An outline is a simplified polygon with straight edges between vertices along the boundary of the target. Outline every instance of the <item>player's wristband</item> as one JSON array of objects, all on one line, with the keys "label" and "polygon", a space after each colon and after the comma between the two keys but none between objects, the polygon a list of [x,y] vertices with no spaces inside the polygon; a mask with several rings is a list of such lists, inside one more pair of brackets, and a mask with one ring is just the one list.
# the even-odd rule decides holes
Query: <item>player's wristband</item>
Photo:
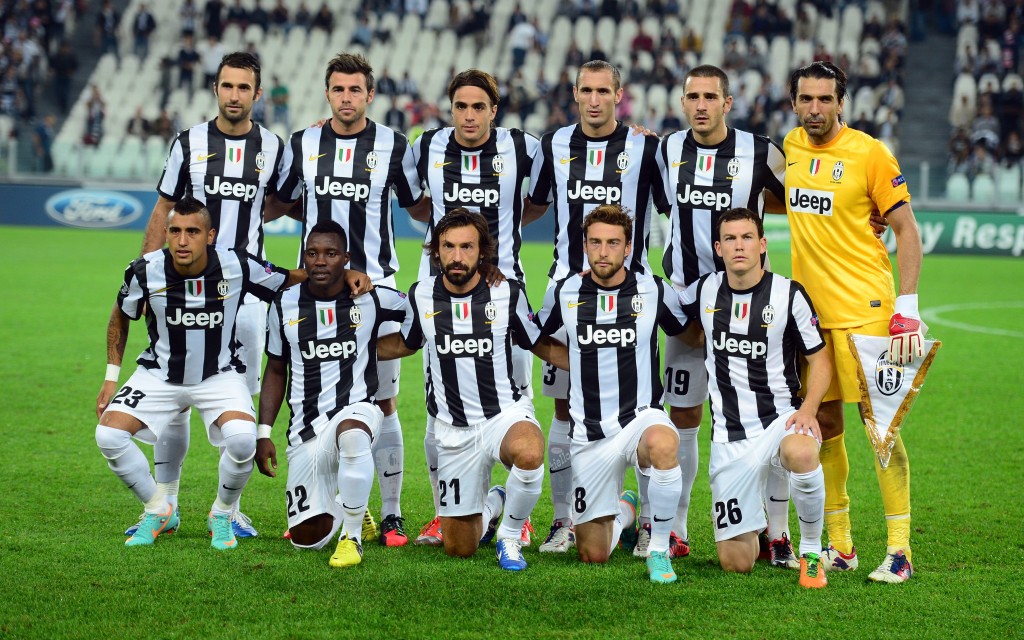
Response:
[{"label": "player's wristband", "polygon": [[272,425],[264,424],[259,424],[257,428],[257,439],[270,439],[272,430]]},{"label": "player's wristband", "polygon": [[119,378],[120,368],[122,368],[118,365],[111,364],[107,364],[106,368],[105,381],[110,381],[117,382]]},{"label": "player's wristband", "polygon": [[920,317],[918,306],[918,294],[905,294],[897,296],[895,303],[895,314],[899,314],[905,317],[919,319]]}]

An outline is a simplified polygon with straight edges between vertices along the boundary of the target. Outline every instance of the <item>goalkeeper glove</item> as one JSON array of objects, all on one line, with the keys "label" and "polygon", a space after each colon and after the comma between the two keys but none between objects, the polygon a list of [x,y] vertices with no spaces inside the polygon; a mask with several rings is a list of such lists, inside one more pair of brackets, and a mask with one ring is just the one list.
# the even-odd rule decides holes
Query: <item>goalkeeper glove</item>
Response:
[{"label": "goalkeeper glove", "polygon": [[891,363],[900,365],[911,363],[914,359],[924,357],[924,336],[927,331],[927,326],[920,318],[918,310],[918,296],[914,294],[898,296],[896,300],[895,311],[890,320],[889,328],[890,340],[887,357]]}]

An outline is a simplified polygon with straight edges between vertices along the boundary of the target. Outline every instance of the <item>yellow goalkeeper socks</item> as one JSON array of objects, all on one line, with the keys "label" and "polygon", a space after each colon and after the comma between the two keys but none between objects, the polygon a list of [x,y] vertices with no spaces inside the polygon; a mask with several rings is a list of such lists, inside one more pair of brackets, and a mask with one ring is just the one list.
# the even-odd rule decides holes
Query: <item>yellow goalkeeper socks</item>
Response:
[{"label": "yellow goalkeeper socks", "polygon": [[876,457],[875,462],[887,524],[889,549],[903,549],[908,559],[911,560],[910,541],[910,483],[909,460],[901,437],[897,436],[888,465],[885,469],[881,468]]},{"label": "yellow goalkeeper socks", "polygon": [[824,474],[825,484],[825,520],[830,544],[843,553],[848,554],[852,552],[853,547],[849,511],[850,500],[847,491],[847,481],[849,473],[849,465],[845,443],[844,434],[839,435],[823,442],[820,451],[820,460]]}]

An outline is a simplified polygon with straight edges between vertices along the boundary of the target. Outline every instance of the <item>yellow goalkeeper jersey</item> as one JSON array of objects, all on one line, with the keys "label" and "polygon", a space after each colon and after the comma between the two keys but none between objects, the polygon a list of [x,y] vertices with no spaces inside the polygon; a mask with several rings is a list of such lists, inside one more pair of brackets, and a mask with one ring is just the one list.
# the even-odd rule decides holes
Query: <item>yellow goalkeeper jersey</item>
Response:
[{"label": "yellow goalkeeper jersey", "polygon": [[868,221],[872,212],[887,212],[897,203],[910,200],[910,194],[896,159],[884,144],[865,133],[844,127],[829,144],[818,146],[811,144],[804,129],[798,126],[786,136],[784,143],[787,166],[785,182],[791,237],[793,278],[802,284],[812,299],[822,327],[826,329],[855,327],[891,318],[895,298],[894,281],[887,251],[882,241],[876,238]]}]

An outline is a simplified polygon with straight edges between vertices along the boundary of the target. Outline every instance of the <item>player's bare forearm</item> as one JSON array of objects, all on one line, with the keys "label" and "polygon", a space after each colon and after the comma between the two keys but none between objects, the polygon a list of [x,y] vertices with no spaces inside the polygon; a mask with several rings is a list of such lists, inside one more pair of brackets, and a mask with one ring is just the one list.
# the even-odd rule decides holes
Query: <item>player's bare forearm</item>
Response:
[{"label": "player's bare forearm", "polygon": [[689,347],[696,349],[703,349],[705,342],[705,335],[699,322],[695,321],[691,321],[686,326],[683,332],[675,336]]},{"label": "player's bare forearm", "polygon": [[308,275],[305,269],[295,269],[289,270],[289,274],[285,284],[285,288],[300,284],[308,279]]},{"label": "player's bare forearm", "polygon": [[825,395],[828,390],[832,377],[833,366],[830,354],[827,349],[822,349],[806,357],[808,365],[807,386],[807,392],[801,408],[816,414]]},{"label": "player's bare forearm", "polygon": [[562,370],[569,371],[569,355],[567,346],[549,336],[545,336],[539,340],[532,350],[533,353],[543,360]]},{"label": "player's bare forearm", "polygon": [[165,245],[166,234],[167,218],[175,203],[168,199],[158,195],[158,200],[152,212],[146,227],[141,253],[144,254],[161,248]]},{"label": "player's bare forearm", "polygon": [[[262,381],[259,402],[259,424],[273,425],[278,414],[284,398],[286,382],[286,365],[284,360],[268,358]],[[271,477],[276,477],[277,462],[276,457],[276,447],[270,438],[258,438],[255,458],[256,464],[261,474]]]},{"label": "player's bare forearm", "polygon": [[424,223],[428,222],[432,207],[432,201],[430,197],[425,195],[416,203],[406,209],[412,219]]},{"label": "player's bare forearm", "polygon": [[391,360],[413,355],[416,351],[407,347],[400,333],[394,333],[378,338],[377,343],[377,352],[379,360]]},{"label": "player's bare forearm", "polygon": [[525,226],[541,218],[547,210],[549,205],[545,204],[534,204],[529,197],[524,198],[523,220],[522,224]]},{"label": "player's bare forearm", "polygon": [[275,195],[267,196],[264,211],[264,223],[271,222],[284,216],[294,207],[295,203],[285,203],[278,199]]},{"label": "player's bare forearm", "polygon": [[923,258],[923,250],[920,231],[910,204],[906,203],[889,213],[886,217],[893,230],[897,245],[897,266],[899,274],[899,295],[912,294],[917,292]]},{"label": "player's bare forearm", "polygon": [[110,364],[120,366],[123,360],[123,356],[126,346],[130,323],[130,319],[115,303],[112,310],[107,329],[107,363]]},{"label": "player's bare forearm", "polygon": [[787,215],[786,203],[776,197],[774,193],[768,190],[765,190],[764,211],[765,213]]}]

